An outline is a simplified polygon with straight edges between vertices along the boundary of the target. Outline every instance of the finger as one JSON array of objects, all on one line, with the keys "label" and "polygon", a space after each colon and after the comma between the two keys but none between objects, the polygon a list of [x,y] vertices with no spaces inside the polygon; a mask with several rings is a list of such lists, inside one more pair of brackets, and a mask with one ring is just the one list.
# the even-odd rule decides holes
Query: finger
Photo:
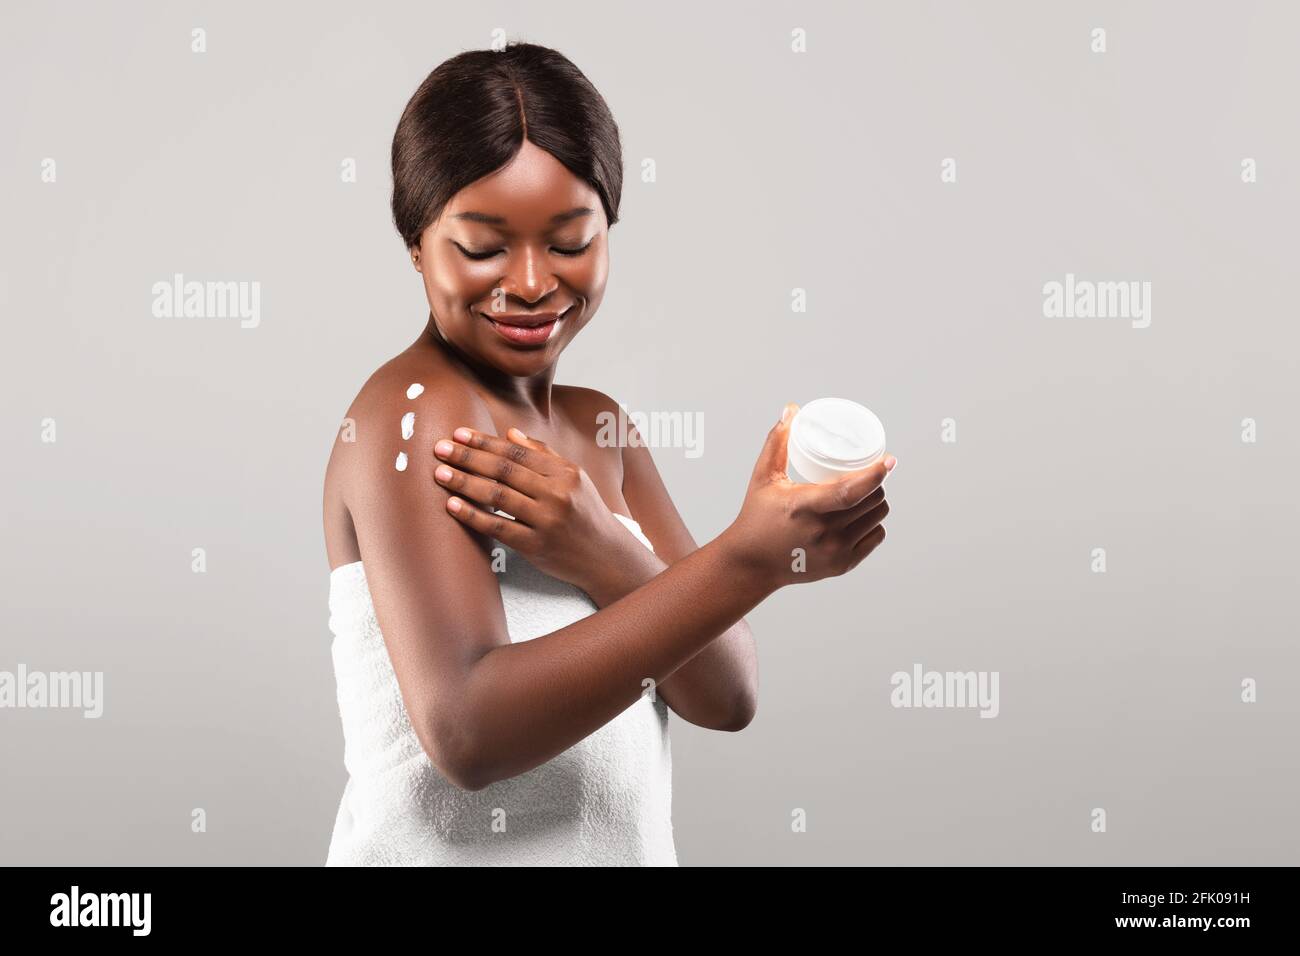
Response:
[{"label": "finger", "polygon": [[890,511],[889,503],[882,499],[873,507],[864,513],[844,528],[844,532],[848,538],[856,543],[881,524]]},{"label": "finger", "polygon": [[555,470],[550,466],[554,456],[529,447],[489,433],[462,426],[454,431],[452,438],[473,448],[485,451],[518,463],[538,474],[549,475]]},{"label": "finger", "polygon": [[886,538],[886,532],[883,525],[878,525],[853,545],[852,552],[859,562],[869,554]]},{"label": "finger", "polygon": [[546,484],[543,475],[530,469],[519,460],[518,456],[525,453],[537,457],[538,453],[519,446],[510,446],[516,450],[514,455],[504,457],[491,451],[448,439],[441,439],[434,444],[434,454],[446,463],[462,470],[501,482],[530,497],[537,498]]},{"label": "finger", "polygon": [[885,497],[885,492],[883,486],[869,494],[859,503],[841,513],[835,520],[836,526],[844,528],[852,523],[878,505]]},{"label": "finger", "polygon": [[777,479],[786,477],[789,425],[799,407],[796,403],[789,403],[783,407],[781,420],[776,423],[768,434],[751,476],[751,485],[758,481],[764,483]]},{"label": "finger", "polygon": [[812,507],[815,511],[826,513],[851,509],[881,485],[889,471],[883,458],[863,469],[848,473],[844,477],[828,482],[810,486],[809,498]]},{"label": "finger", "polygon": [[531,526],[536,522],[536,502],[531,498],[498,481],[488,479],[455,469],[441,462],[434,470],[434,478],[441,486],[471,499],[488,510],[502,510]]},{"label": "finger", "polygon": [[507,432],[507,436],[510,440],[529,448],[539,451],[545,454],[556,455],[549,445],[539,439],[530,437],[521,432],[517,427],[511,427]]},{"label": "finger", "polygon": [[457,496],[451,496],[446,505],[448,513],[464,525],[517,550],[526,551],[530,546],[534,533],[527,526],[497,514],[490,513]]}]

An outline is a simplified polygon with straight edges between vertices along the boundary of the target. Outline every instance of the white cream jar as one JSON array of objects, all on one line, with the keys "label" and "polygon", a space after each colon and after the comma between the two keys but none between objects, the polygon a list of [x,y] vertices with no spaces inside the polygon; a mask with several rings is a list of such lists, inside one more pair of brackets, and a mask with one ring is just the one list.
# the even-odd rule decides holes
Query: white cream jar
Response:
[{"label": "white cream jar", "polygon": [[790,424],[787,471],[792,481],[814,483],[832,481],[847,473],[865,468],[881,457],[885,450],[885,433],[879,418],[867,408],[853,401],[837,398],[821,398],[801,407]]}]

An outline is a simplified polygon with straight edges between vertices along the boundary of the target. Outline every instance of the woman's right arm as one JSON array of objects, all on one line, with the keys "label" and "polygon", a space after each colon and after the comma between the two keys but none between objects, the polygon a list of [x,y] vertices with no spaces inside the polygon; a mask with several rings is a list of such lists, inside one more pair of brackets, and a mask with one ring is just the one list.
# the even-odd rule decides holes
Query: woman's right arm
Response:
[{"label": "woman's right arm", "polygon": [[[635,703],[649,681],[662,682],[781,585],[845,572],[879,542],[854,549],[845,535],[831,529],[835,517],[854,518],[847,509],[829,514],[830,493],[804,487],[791,514],[791,489],[766,481],[770,461],[784,467],[785,441],[769,436],[740,516],[724,533],[611,605],[556,631],[515,645],[509,639],[498,583],[491,568],[491,541],[452,518],[445,510],[446,493],[433,478],[433,441],[460,425],[493,431],[489,417],[467,397],[425,393],[427,401],[378,403],[379,409],[359,411],[349,501],[369,589],[410,719],[430,760],[457,786],[473,790],[536,768],[588,736]],[[795,579],[783,574],[792,546],[805,546],[809,571]],[[397,428],[403,409],[416,412],[415,434],[403,442]],[[883,465],[878,480],[862,472],[856,506],[884,479]],[[401,473],[393,466],[398,450],[406,450],[410,465]],[[833,498],[836,510],[853,496]]]}]

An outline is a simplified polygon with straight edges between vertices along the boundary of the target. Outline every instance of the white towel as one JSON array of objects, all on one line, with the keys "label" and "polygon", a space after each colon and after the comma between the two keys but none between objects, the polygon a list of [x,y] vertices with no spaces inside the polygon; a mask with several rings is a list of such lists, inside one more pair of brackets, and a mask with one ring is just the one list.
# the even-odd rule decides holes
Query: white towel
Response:
[{"label": "white towel", "polygon": [[[644,696],[607,724],[556,757],[526,773],[494,783],[478,791],[465,791],[448,782],[423,752],[409,719],[375,615],[361,561],[331,571],[329,600],[332,653],[344,739],[344,763],[348,774],[325,865],[677,865],[671,818],[671,756],[666,703]],[[515,643],[547,634],[595,612],[596,606],[582,590],[541,572],[513,549],[494,540],[505,552],[505,569],[498,576],[510,638]],[[654,548],[633,519],[617,515],[647,547]]]}]

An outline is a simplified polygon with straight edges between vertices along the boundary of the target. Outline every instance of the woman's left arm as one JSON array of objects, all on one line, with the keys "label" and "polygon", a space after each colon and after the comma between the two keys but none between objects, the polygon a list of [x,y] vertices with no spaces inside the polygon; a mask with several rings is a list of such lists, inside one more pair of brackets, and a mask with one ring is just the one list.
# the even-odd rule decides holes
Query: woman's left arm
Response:
[{"label": "woman's left arm", "polygon": [[[691,723],[711,729],[737,731],[748,725],[756,712],[758,693],[757,653],[753,634],[743,618],[658,685],[656,690],[677,715]],[[654,552],[644,549],[644,560],[617,563],[618,574],[607,586],[605,593],[591,595],[600,608],[641,586],[669,566],[699,548],[674,505],[649,451],[629,422],[628,429],[629,442],[621,449],[624,469],[622,491],[635,519],[654,547]]]},{"label": "woman's left arm", "polygon": [[[620,447],[623,498],[655,550],[651,551],[612,515],[587,474],[540,442],[511,429],[504,438],[466,428],[456,430],[451,439],[436,443],[434,451],[446,467],[435,470],[435,479],[457,495],[447,499],[456,519],[487,534],[486,515],[496,508],[518,519],[509,525],[519,538],[517,545],[541,571],[580,587],[601,610],[640,588],[666,569],[699,548],[675,508],[647,448],[629,423],[628,442]],[[655,690],[683,720],[711,729],[737,731],[750,724],[758,703],[757,648],[743,617],[658,684]],[[594,393],[616,410],[620,407],[599,393]]]}]

